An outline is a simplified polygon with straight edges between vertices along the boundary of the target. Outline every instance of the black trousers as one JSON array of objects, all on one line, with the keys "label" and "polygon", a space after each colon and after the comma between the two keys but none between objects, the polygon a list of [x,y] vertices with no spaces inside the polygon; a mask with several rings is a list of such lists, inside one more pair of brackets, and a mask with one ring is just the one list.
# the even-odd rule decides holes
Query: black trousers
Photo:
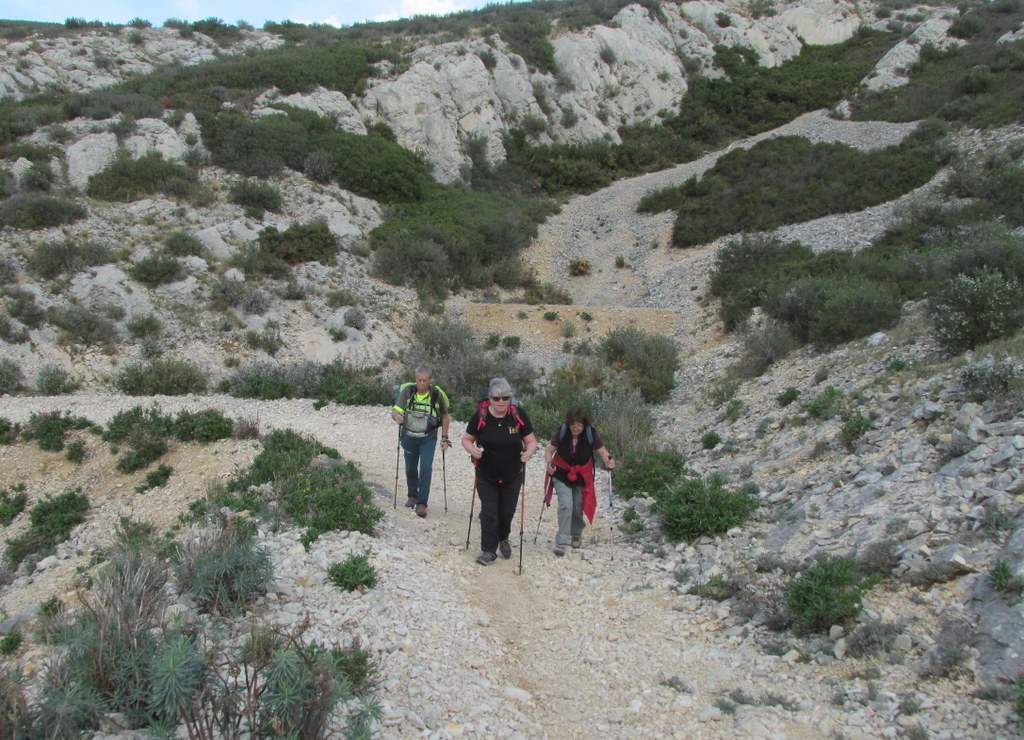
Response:
[{"label": "black trousers", "polygon": [[493,553],[497,551],[498,543],[509,538],[525,473],[521,472],[511,480],[496,482],[488,481],[478,476],[476,482],[480,505],[479,517],[481,536],[481,550]]}]

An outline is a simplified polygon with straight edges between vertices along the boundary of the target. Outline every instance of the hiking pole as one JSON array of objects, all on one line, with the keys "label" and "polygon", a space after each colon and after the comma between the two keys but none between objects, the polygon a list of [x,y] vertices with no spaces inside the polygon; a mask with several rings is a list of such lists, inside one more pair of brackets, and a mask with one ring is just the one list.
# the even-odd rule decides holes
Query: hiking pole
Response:
[{"label": "hiking pole", "polygon": [[538,523],[536,529],[533,544],[536,545],[541,525],[545,503],[545,502],[542,496],[540,515],[538,519]]},{"label": "hiking pole", "polygon": [[447,495],[446,482],[446,464],[445,449],[444,442],[442,442],[442,459],[443,479],[444,501],[444,509],[445,513],[448,513]]},{"label": "hiking pole", "polygon": [[399,472],[399,461],[401,453],[401,427],[398,428],[398,441],[396,447],[396,469],[395,476],[394,499],[394,508],[397,509],[398,490]]},{"label": "hiking pole", "polygon": [[468,551],[469,546],[475,500],[477,488],[477,480],[474,475],[474,480],[471,498],[471,507],[469,513],[469,522],[467,531],[466,548]]},{"label": "hiking pole", "polygon": [[526,466],[524,462],[523,475],[523,480],[520,497],[521,499],[520,536],[519,567],[518,574],[522,575],[523,544],[524,532],[525,502]]}]

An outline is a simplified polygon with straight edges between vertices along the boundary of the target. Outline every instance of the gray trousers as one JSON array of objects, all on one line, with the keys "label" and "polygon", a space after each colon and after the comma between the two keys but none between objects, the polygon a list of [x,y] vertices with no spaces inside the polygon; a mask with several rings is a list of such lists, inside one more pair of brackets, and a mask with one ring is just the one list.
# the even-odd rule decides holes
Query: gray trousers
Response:
[{"label": "gray trousers", "polygon": [[570,486],[556,479],[552,479],[553,488],[558,500],[557,518],[558,524],[558,531],[555,541],[556,545],[569,546],[573,537],[581,537],[585,524],[585,519],[583,511],[583,486],[581,481],[579,486]]}]

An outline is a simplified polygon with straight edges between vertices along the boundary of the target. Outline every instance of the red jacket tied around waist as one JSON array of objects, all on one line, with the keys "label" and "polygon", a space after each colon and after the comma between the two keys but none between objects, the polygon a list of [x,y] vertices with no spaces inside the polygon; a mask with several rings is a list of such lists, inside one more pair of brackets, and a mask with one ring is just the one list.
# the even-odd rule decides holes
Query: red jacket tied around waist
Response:
[{"label": "red jacket tied around waist", "polygon": [[[572,487],[578,485],[577,481],[583,479],[583,512],[587,519],[592,524],[597,504],[594,474],[594,465],[592,460],[576,465],[570,464],[563,459],[557,452],[552,459],[551,464],[567,472],[567,477]],[[546,473],[544,486],[545,490],[544,504],[549,507],[553,491],[553,480],[550,475]]]}]

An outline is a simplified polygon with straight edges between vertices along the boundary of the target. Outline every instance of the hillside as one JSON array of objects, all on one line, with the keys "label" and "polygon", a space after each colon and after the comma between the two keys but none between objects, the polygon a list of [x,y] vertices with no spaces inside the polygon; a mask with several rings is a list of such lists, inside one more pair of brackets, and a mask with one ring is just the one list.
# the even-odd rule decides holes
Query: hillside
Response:
[{"label": "hillside", "polygon": [[[599,512],[579,551],[553,557],[554,510],[541,511],[539,466],[528,469],[522,541],[513,531],[513,559],[484,569],[475,564],[477,526],[466,549],[473,473],[457,446],[436,469],[428,519],[391,507],[397,479],[394,428],[382,406],[239,398],[213,391],[239,367],[345,360],[365,374],[391,380],[419,358],[403,356],[414,320],[435,306],[412,288],[384,283],[376,273],[368,235],[399,209],[288,168],[268,179],[283,197],[278,210],[257,214],[230,199],[240,175],[206,163],[198,177],[213,196],[200,204],[159,194],[119,204],[78,192],[120,146],[138,160],[155,146],[171,161],[187,161],[203,128],[190,112],[174,125],[142,118],[128,135],[96,130],[84,117],[33,133],[6,148],[5,171],[19,177],[36,166],[17,146],[52,146],[54,182],[89,211],[74,223],[38,229],[4,228],[0,245],[8,322],[0,357],[15,361],[29,387],[44,367],[56,365],[80,386],[68,395],[14,394],[0,396],[0,418],[25,424],[33,414],[60,410],[105,425],[121,410],[154,404],[167,413],[213,409],[267,432],[287,428],[311,436],[357,464],[386,516],[374,534],[324,532],[307,552],[299,543],[301,529],[266,521],[258,533],[274,564],[274,586],[251,610],[269,623],[291,628],[309,618],[305,639],[346,645],[355,637],[380,663],[381,737],[1024,737],[1013,703],[1019,693],[1024,610],[1011,585],[1024,574],[1023,408],[1017,391],[979,395],[963,371],[1020,365],[1015,335],[954,355],[938,344],[926,295],[907,301],[897,322],[866,337],[826,347],[803,346],[776,358],[757,376],[742,378],[733,369],[750,355],[749,334],[726,331],[711,284],[717,258],[735,234],[687,249],[674,248],[674,213],[638,213],[640,199],[708,172],[725,156],[788,136],[870,152],[907,142],[918,121],[854,120],[820,109],[680,164],[620,179],[590,192],[564,194],[519,257],[542,281],[566,290],[572,302],[527,302],[521,285],[457,291],[435,304],[480,336],[519,337],[514,358],[551,376],[616,327],[634,327],[673,339],[681,360],[668,401],[645,407],[656,422],[655,446],[681,452],[690,474],[754,488],[760,507],[745,525],[688,542],[666,539],[653,491],[611,495],[601,474]],[[710,65],[712,41],[752,48],[767,65],[791,57],[812,31],[823,44],[847,40],[861,21],[882,24],[877,9],[800,3],[759,19],[713,3],[666,4],[657,23],[647,7],[627,6],[612,23],[558,35],[553,42],[559,69],[576,76],[557,106],[573,105],[592,131],[551,114],[544,144],[617,132],[596,116],[611,83],[621,87],[613,119],[634,123],[687,88],[684,68],[659,77],[656,51],[683,40]],[[101,565],[120,516],[151,523],[161,535],[198,499],[251,464],[261,446],[256,440],[226,439],[207,445],[174,442],[162,461],[175,471],[164,488],[139,492],[147,471],[120,473],[110,444],[77,431],[88,452],[82,465],[26,441],[0,446],[0,491],[23,483],[30,503],[79,487],[94,509],[54,553],[3,575],[0,632],[29,631],[51,595],[72,605]],[[289,101],[363,126],[386,121],[403,147],[427,153],[440,180],[455,178],[467,160],[458,136],[483,131],[466,118],[477,80],[473,42],[423,44],[410,67],[374,79],[359,96],[321,90]],[[815,633],[777,624],[787,582],[827,556],[846,556],[883,574],[854,620]],[[858,252],[948,193],[945,184],[963,176],[955,164],[893,201],[773,228],[766,236],[798,240],[817,254]],[[332,259],[293,264],[286,278],[250,278],[233,260],[273,225],[281,231],[321,218],[341,246]],[[156,357],[181,358],[202,368],[209,390],[173,396],[117,394],[110,383],[125,366]],[[31,328],[13,312],[18,291],[30,293],[42,310],[77,305],[111,318],[108,342],[78,342],[48,319]],[[63,240],[114,245],[114,259],[43,278],[30,266],[41,245]],[[159,251],[168,232],[195,235],[202,251],[182,258],[183,279],[147,287],[132,268]],[[954,131],[945,145],[974,159],[1020,148],[1024,128],[1020,122]],[[331,562],[368,552],[380,582],[365,592],[341,592],[325,576]],[[9,42],[5,53],[20,55],[28,79],[69,52],[69,41]],[[955,45],[951,11],[921,7],[913,44]],[[481,41],[510,76],[487,83],[490,92],[518,89],[537,105],[536,68],[518,80],[512,52]],[[902,41],[863,82],[867,88],[904,84],[912,53]],[[516,116],[477,90],[477,116],[491,119],[489,157]],[[144,37],[112,52],[159,60],[170,29],[139,29]],[[49,647],[29,639],[6,663],[42,676]],[[569,62],[601,56],[600,45],[613,50],[614,83]],[[156,338],[132,335],[130,320],[152,315],[161,327]],[[217,305],[232,282],[250,289],[249,304]],[[246,42],[276,49],[274,33],[245,31]],[[198,39],[175,61],[202,62],[205,40]],[[24,514],[2,532],[5,543],[26,531]],[[77,40],[108,53],[109,33]],[[1011,587],[999,588],[991,573],[1006,563]],[[173,609],[194,619],[194,604],[180,597]],[[29,83],[1,81],[10,95],[23,95]],[[101,88],[113,81],[89,73],[82,86]],[[424,96],[441,102],[424,116]],[[104,729],[118,737],[118,717]],[[768,320],[758,307],[751,325]]]}]

